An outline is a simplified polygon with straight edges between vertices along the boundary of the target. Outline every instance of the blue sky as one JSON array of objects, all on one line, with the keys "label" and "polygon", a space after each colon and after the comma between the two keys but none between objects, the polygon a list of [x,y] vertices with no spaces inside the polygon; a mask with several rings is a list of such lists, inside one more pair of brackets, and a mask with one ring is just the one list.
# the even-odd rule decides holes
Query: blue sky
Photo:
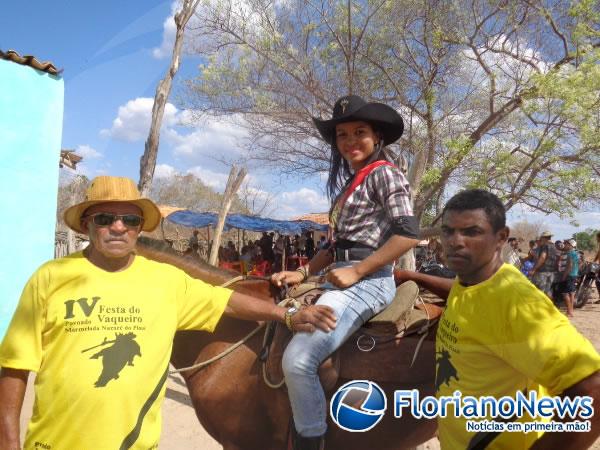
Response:
[{"label": "blue sky", "polygon": [[[55,1],[7,2],[2,9],[3,16],[13,20],[4,20],[0,29],[0,49],[14,49],[22,55],[31,54],[42,60],[49,60],[64,70],[65,102],[63,148],[74,149],[85,158],[78,171],[90,177],[102,174],[128,176],[138,181],[139,161],[147,135],[151,108],[156,86],[168,67],[174,27],[170,19],[173,9],[172,1],[141,0],[89,2],[58,0]],[[186,119],[186,112],[178,110],[174,100],[165,111],[156,176],[191,172],[216,189],[223,190],[230,169],[214,157],[233,157],[242,150],[244,131],[231,123],[210,120],[193,128],[180,126]],[[323,178],[317,176],[311,180],[289,180],[282,182],[277,173],[250,166],[248,179],[252,187],[265,195],[273,195],[274,217],[287,218],[310,212],[319,212],[327,210]],[[600,228],[600,212],[581,212],[575,218],[581,228],[576,228],[566,219],[523,211],[514,211],[509,214],[510,221],[525,220],[542,223],[561,238],[587,227]],[[193,77],[201,60],[196,56],[184,55],[179,72],[175,80],[171,98],[176,98],[178,86],[183,80]]]}]

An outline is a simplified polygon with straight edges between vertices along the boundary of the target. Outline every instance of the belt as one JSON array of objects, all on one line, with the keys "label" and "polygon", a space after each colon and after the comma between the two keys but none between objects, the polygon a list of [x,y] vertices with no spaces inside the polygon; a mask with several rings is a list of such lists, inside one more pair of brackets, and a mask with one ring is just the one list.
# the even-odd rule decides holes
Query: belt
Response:
[{"label": "belt", "polygon": [[365,259],[373,253],[373,249],[367,248],[350,248],[346,249],[336,248],[335,253],[336,257],[336,261],[357,261]]}]

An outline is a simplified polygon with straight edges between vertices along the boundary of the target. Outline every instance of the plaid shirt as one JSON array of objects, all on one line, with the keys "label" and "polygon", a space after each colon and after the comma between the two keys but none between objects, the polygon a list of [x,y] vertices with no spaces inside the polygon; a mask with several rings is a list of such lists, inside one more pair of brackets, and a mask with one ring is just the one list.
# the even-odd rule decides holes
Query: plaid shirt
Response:
[{"label": "plaid shirt", "polygon": [[[334,238],[338,240],[342,239],[360,243],[375,248],[380,248],[394,233],[414,238],[416,221],[413,215],[410,198],[409,184],[405,176],[398,168],[389,166],[382,166],[374,169],[356,189],[349,196],[339,211],[334,232]],[[340,197],[344,195],[343,190],[333,203],[335,205]]]}]

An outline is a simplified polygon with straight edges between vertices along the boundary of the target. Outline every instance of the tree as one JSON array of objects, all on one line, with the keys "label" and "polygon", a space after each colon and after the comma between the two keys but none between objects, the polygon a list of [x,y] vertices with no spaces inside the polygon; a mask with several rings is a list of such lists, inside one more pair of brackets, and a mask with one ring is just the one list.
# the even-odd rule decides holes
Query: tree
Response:
[{"label": "tree", "polygon": [[245,168],[243,168],[238,171],[234,165],[230,171],[225,191],[223,195],[222,205],[219,211],[218,221],[215,227],[215,231],[208,263],[215,266],[218,264],[218,251],[225,222],[227,216],[234,198],[247,173]]},{"label": "tree", "polygon": [[271,216],[275,210],[274,202],[273,201],[275,194],[263,190],[259,187],[253,187],[246,181],[240,188],[237,194],[236,194],[239,200],[250,215],[254,215],[258,216],[267,217]]},{"label": "tree", "polygon": [[596,250],[596,237],[597,233],[600,233],[600,230],[594,230],[589,228],[584,231],[578,232],[573,234],[573,239],[575,239],[577,244],[577,249],[587,251]]},{"label": "tree", "polygon": [[408,0],[338,0],[273,2],[264,0],[215,0],[203,6],[194,29],[198,50],[207,57],[198,77],[188,83],[190,95],[185,105],[200,115],[241,115],[250,133],[251,155],[285,173],[306,176],[328,169],[329,151],[318,138],[310,116],[328,116],[337,97],[351,93],[395,106],[404,116],[407,130],[395,150],[411,162],[408,176],[413,190],[415,212],[426,223],[435,222],[446,194],[463,186],[489,188],[503,199],[507,210],[519,203],[538,210],[564,215],[585,203],[599,204],[600,73],[599,69],[600,27],[598,6],[588,0],[572,3],[565,0],[494,1],[490,0],[416,2]]},{"label": "tree", "polygon": [[[171,176],[154,180],[150,194],[150,196],[157,204],[174,206],[203,212],[207,211],[212,212],[218,212],[221,208],[223,201],[223,194],[219,193],[192,174],[175,174]],[[248,214],[252,212],[247,208],[245,200],[236,195],[232,199],[231,211],[235,213]]]},{"label": "tree", "polygon": [[72,177],[62,177],[67,172],[61,172],[61,179],[59,185],[57,203],[57,211],[56,232],[65,232],[66,246],[66,254],[70,254],[78,250],[76,239],[75,232],[66,226],[64,222],[63,217],[65,210],[72,206],[85,200],[85,194],[90,184],[90,180],[85,175],[76,175]]},{"label": "tree", "polygon": [[174,19],[176,27],[176,34],[170,66],[168,71],[164,78],[160,81],[157,87],[152,112],[152,118],[148,137],[145,143],[145,150],[140,161],[140,179],[138,185],[139,190],[143,196],[147,196],[151,188],[159,146],[160,130],[164,113],[164,109],[171,89],[172,82],[179,68],[179,63],[183,41],[184,32],[187,24],[194,12],[200,0],[182,0],[181,10],[175,14]]},{"label": "tree", "polygon": [[84,175],[77,175],[70,177],[64,177],[61,172],[61,178],[58,189],[57,208],[57,225],[59,228],[66,227],[63,220],[63,215],[66,209],[85,200],[85,194],[90,184],[90,180]]},{"label": "tree", "polygon": [[546,225],[541,222],[535,222],[521,221],[514,224],[509,225],[510,231],[510,235],[513,237],[517,237],[519,241],[527,243],[532,240],[537,240],[541,234]]}]

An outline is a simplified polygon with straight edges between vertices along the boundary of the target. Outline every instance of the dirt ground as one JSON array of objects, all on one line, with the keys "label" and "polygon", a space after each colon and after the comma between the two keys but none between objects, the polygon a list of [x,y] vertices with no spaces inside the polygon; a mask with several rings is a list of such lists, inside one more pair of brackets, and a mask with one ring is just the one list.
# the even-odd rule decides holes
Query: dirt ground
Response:
[{"label": "dirt ground", "polygon": [[[203,430],[196,417],[188,396],[186,388],[181,378],[176,375],[170,375],[168,381],[166,397],[163,406],[163,429],[159,449],[164,450],[218,450],[223,448]],[[600,304],[587,304],[584,308],[575,311],[573,322],[577,329],[592,342],[596,349],[600,352]],[[22,416],[21,425],[23,434],[31,412],[33,396],[30,388],[28,390]],[[436,450],[440,447],[436,438],[423,445],[423,450]],[[590,448],[594,450],[600,450],[600,439]],[[598,300],[598,296],[594,288],[594,297],[592,301]],[[29,385],[32,385],[31,379]]]}]

